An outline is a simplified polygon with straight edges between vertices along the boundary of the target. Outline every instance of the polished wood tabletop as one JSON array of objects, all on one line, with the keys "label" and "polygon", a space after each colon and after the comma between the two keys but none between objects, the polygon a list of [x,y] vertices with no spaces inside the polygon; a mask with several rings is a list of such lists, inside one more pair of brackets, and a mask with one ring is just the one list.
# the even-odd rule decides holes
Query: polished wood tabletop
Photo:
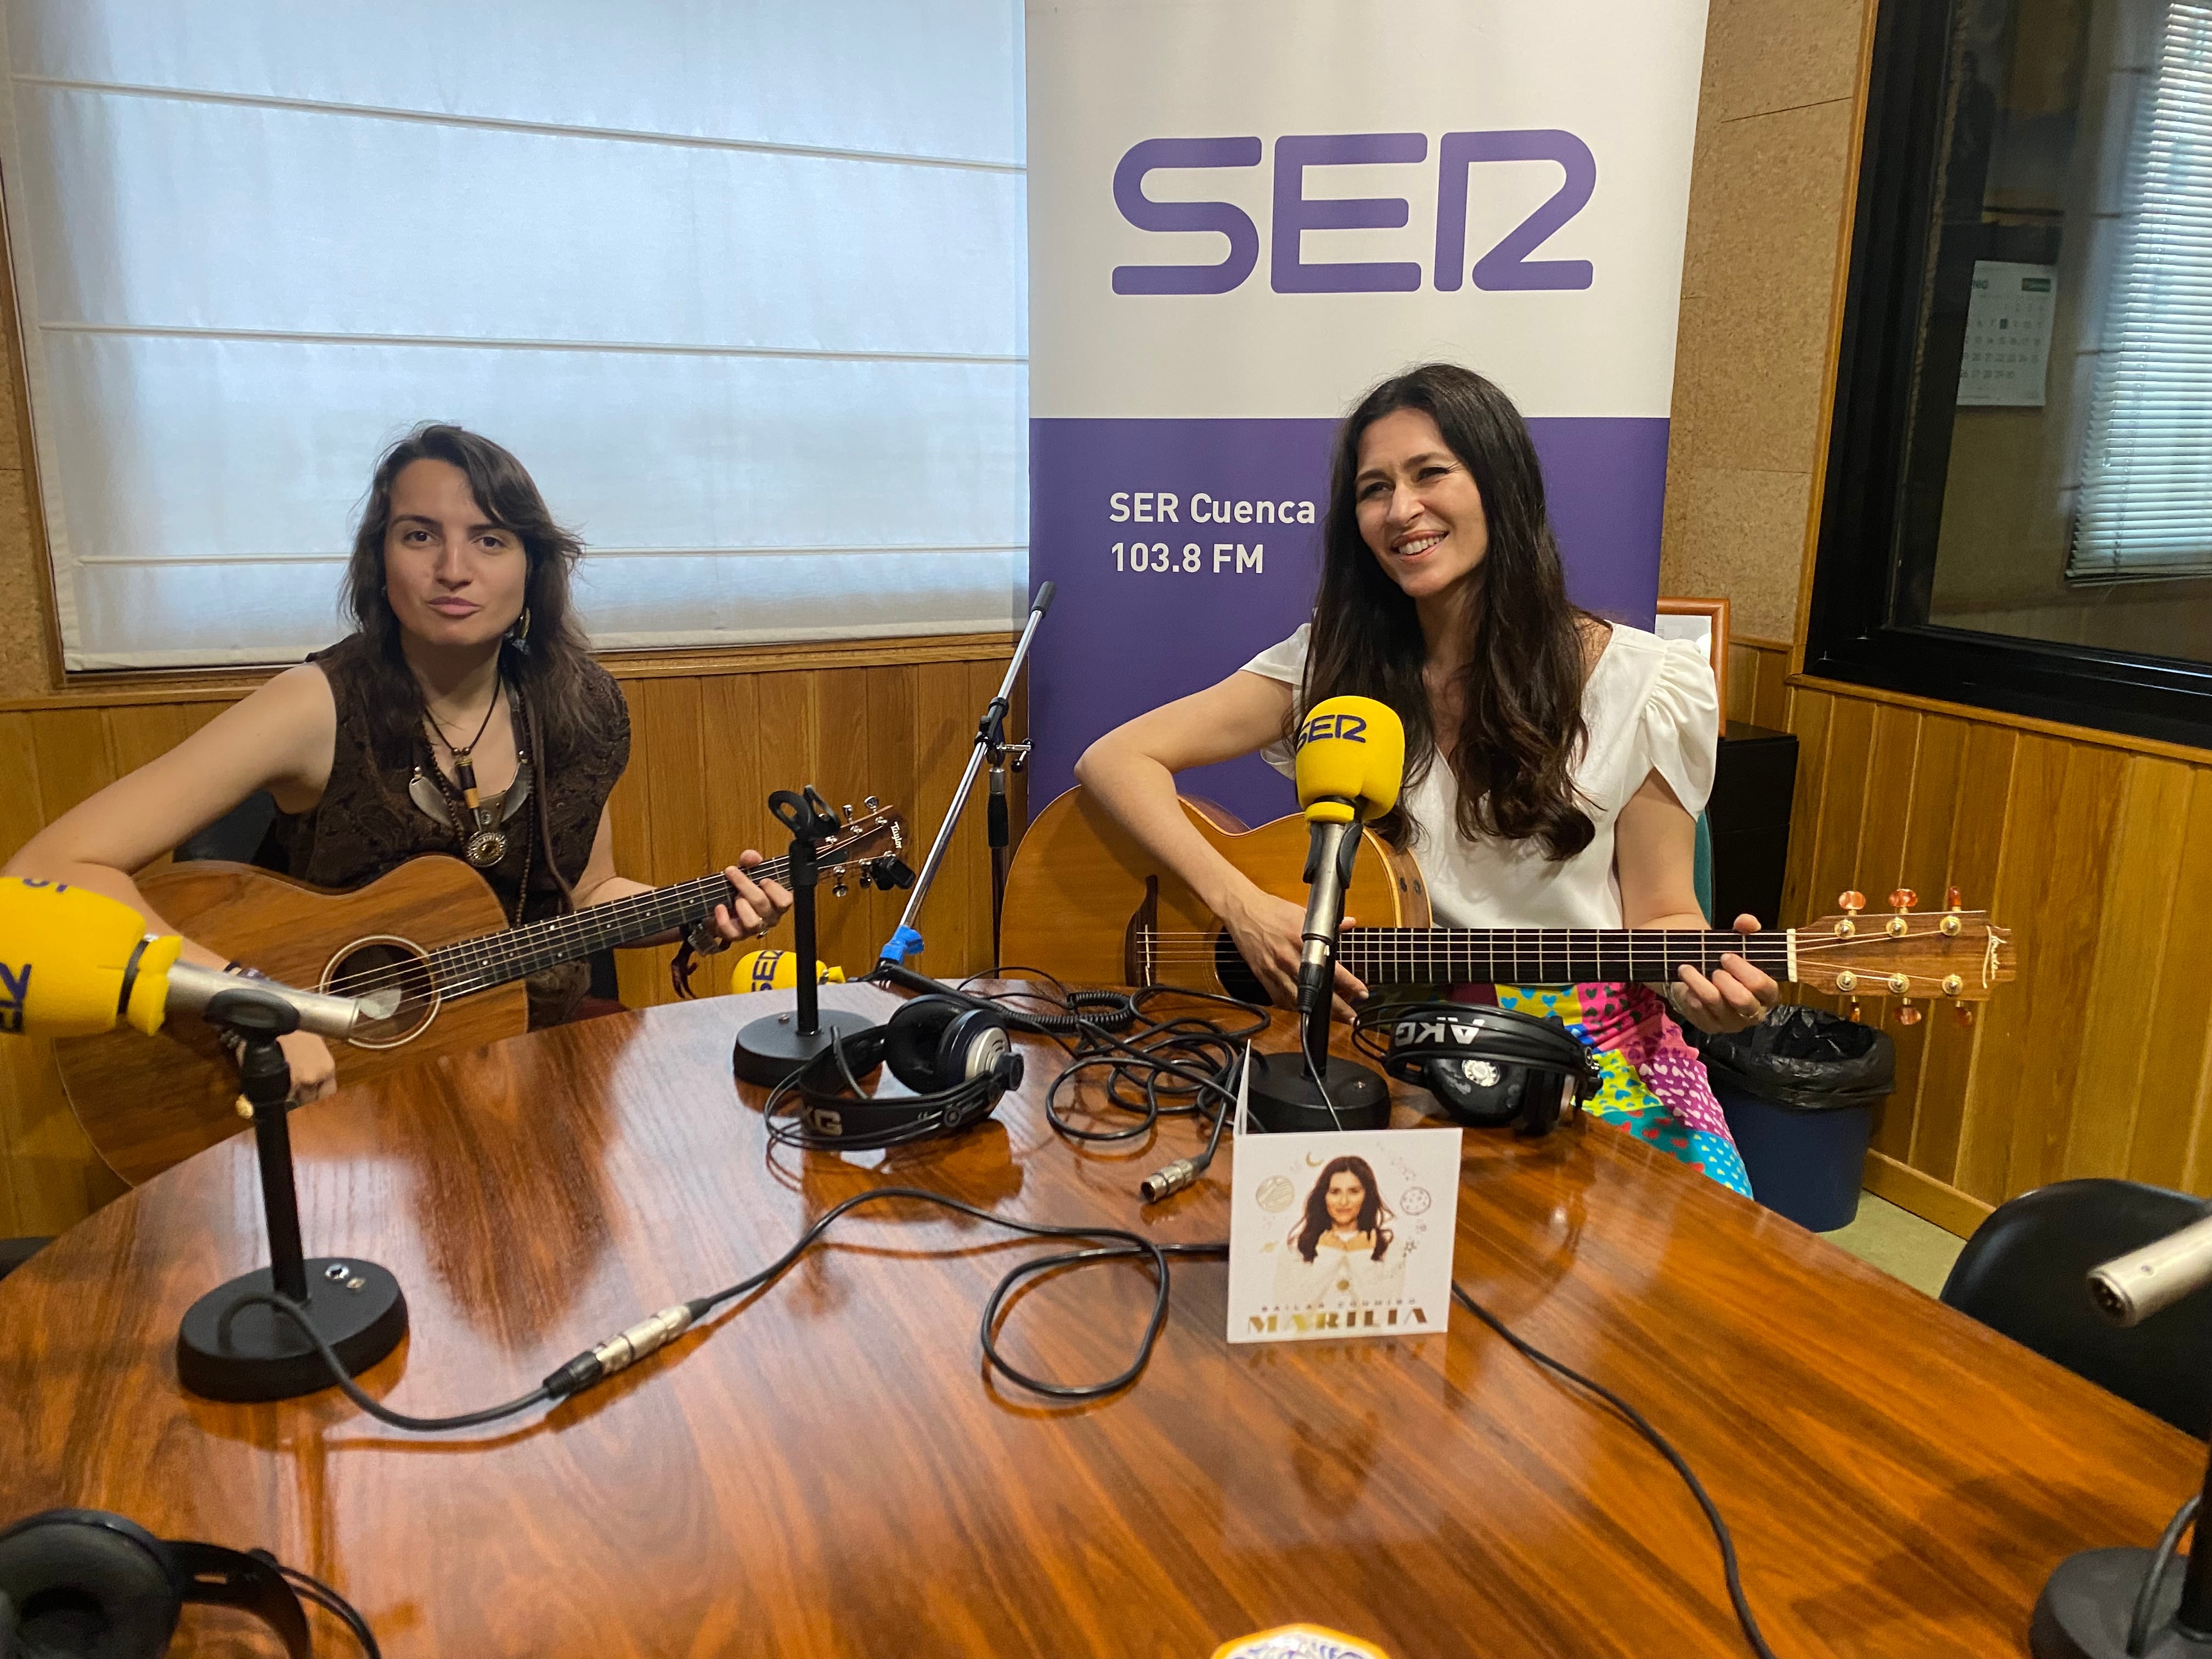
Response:
[{"label": "polished wood tabletop", "polygon": [[[410,1437],[369,1420],[334,1391],[267,1406],[218,1406],[180,1393],[172,1352],[179,1318],[195,1297],[264,1257],[252,1143],[234,1139],[113,1202],[0,1285],[0,1519],[64,1503],[122,1510],[164,1534],[267,1548],[338,1585],[370,1618],[388,1656],[1136,1656],[1204,1659],[1227,1638],[1302,1620],[1367,1638],[1394,1656],[1741,1655],[1713,1540],[1676,1475],[1612,1413],[1534,1367],[1461,1310],[1443,1338],[1231,1347],[1220,1261],[1178,1262],[1170,1316],[1149,1371],[1109,1401],[1060,1407],[1007,1389],[979,1359],[978,1311],[1006,1267],[1042,1248],[921,1205],[863,1209],[781,1281],[581,1398],[512,1424],[458,1435]],[[2200,1444],[1611,1128],[1587,1121],[1540,1143],[1468,1132],[1455,1264],[1459,1279],[1522,1334],[1627,1395],[1681,1449],[1734,1528],[1750,1601],[1782,1656],[2023,1654],[2029,1609],[2049,1569],[2077,1548],[2149,1540],[2202,1474]],[[1182,1243],[1225,1233],[1227,1154],[1200,1186],[1146,1211],[1136,1182],[1195,1137],[1188,1121],[1126,1147],[1078,1150],[1054,1136],[1036,1106],[1060,1051],[1029,1038],[1030,1082],[993,1120],[949,1141],[848,1158],[768,1151],[754,1091],[732,1083],[733,1033],[787,993],[668,1006],[532,1035],[351,1088],[293,1119],[308,1253],[358,1253],[395,1271],[410,1300],[412,1336],[362,1380],[398,1410],[443,1414],[495,1404],[649,1311],[733,1281],[780,1253],[811,1216],[872,1184],[924,1185],[1025,1219],[1116,1224]],[[1151,1304],[1146,1273],[1115,1264],[1053,1277],[1018,1299],[1004,1343],[1014,1364],[1069,1381],[1122,1367]],[[189,1611],[176,1652],[260,1656],[274,1644],[234,1614]],[[854,986],[826,994],[836,1005],[887,1011],[885,994]],[[317,1613],[318,1654],[350,1653],[343,1632]]]}]

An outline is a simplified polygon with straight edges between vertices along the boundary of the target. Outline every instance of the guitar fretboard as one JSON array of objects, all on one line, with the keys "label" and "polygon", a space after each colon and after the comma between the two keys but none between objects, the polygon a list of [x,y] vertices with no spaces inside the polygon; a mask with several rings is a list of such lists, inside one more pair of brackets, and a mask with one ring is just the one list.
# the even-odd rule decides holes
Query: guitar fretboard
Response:
[{"label": "guitar fretboard", "polygon": [[1723,931],[1553,928],[1355,928],[1346,931],[1340,942],[1340,961],[1367,984],[1418,982],[1536,984],[1669,981],[1682,963],[1711,975],[1728,952],[1736,954],[1779,980],[1786,977],[1790,963],[1789,934],[1785,931],[1745,935]]},{"label": "guitar fretboard", "polygon": [[[731,896],[732,890],[726,877],[717,873],[497,933],[459,942],[429,952],[432,972],[441,996],[447,1000],[514,981],[606,948],[620,946],[701,921]],[[782,879],[789,866],[787,858],[765,861],[748,872],[757,878]]]}]

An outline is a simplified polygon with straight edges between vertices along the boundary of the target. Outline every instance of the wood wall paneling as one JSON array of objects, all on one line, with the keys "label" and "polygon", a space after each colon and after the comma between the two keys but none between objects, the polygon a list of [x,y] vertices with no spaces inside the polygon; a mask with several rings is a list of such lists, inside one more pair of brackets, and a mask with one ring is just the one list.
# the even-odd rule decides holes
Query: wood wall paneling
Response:
[{"label": "wood wall paneling", "polygon": [[[867,641],[821,647],[814,660],[793,648],[609,659],[629,706],[632,728],[631,763],[609,803],[617,864],[622,873],[657,885],[696,878],[750,846],[774,857],[788,845],[766,805],[770,790],[812,784],[837,808],[872,793],[903,809],[909,830],[908,863],[917,868],[965,764],[977,719],[1004,673],[1011,641],[982,635],[962,639]],[[241,678],[215,692],[165,697],[144,686],[81,686],[0,708],[0,853],[11,852],[56,816],[198,729],[256,683]],[[0,1235],[57,1234],[124,1188],[92,1152],[69,1111],[44,1042],[0,1042]],[[990,940],[984,802],[972,800],[922,917],[927,971],[955,977],[988,967]],[[840,900],[826,881],[819,890],[820,958],[856,975],[868,966],[895,927],[908,895],[853,884]],[[672,1000],[666,948],[617,953],[623,1001],[638,1008]],[[695,983],[704,995],[726,992],[738,950],[707,958]],[[788,948],[791,929],[787,921],[760,943]],[[1018,738],[1026,729],[1018,698],[1010,726]],[[1013,790],[1017,835],[1025,798]]]},{"label": "wood wall paneling", "polygon": [[[2017,976],[1965,1024],[1943,1004],[1907,1026],[1893,999],[1861,998],[1860,1016],[1887,1030],[1898,1048],[1897,1089],[1878,1112],[1866,1177],[1874,1191],[1962,1234],[2004,1199],[2059,1179],[2116,1176],[2212,1195],[2212,764],[2175,750],[1799,679],[1793,684],[1784,647],[1753,641],[1732,645],[1729,715],[1794,730],[1802,745],[1784,910],[1797,923],[1828,912],[1844,887],[1857,887],[1879,908],[1894,887],[1915,889],[1923,909],[1942,905],[1948,887],[2014,932]],[[1847,1012],[1847,1000],[1804,998]]]}]

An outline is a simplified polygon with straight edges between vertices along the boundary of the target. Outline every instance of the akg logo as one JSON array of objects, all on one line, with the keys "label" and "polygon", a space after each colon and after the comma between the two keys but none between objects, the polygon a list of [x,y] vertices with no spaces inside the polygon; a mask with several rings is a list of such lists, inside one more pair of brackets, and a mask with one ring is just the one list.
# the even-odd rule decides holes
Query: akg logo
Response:
[{"label": "akg logo", "polygon": [[[1590,201],[1598,172],[1593,153],[1579,137],[1561,129],[1445,132],[1437,143],[1433,287],[1455,292],[1466,278],[1468,199],[1477,165],[1538,162],[1559,166],[1565,176],[1556,192],[1472,264],[1474,288],[1487,291],[1588,289],[1595,278],[1590,261],[1528,258]],[[1277,293],[1416,291],[1422,286],[1423,267],[1417,262],[1309,262],[1303,257],[1301,238],[1309,230],[1404,228],[1411,221],[1406,198],[1308,198],[1305,170],[1330,166],[1424,163],[1430,141],[1422,132],[1283,136],[1274,141],[1269,285]],[[1115,204],[1128,223],[1151,233],[1215,233],[1227,239],[1228,254],[1218,264],[1118,265],[1112,273],[1113,291],[1121,295],[1207,295],[1230,292],[1243,284],[1258,264],[1261,235],[1251,216],[1231,202],[1157,202],[1143,191],[1147,174],[1161,170],[1256,167],[1264,157],[1261,137],[1151,138],[1132,146],[1116,166],[1112,185]]]},{"label": "akg logo", "polygon": [[1301,728],[1296,746],[1301,749],[1317,739],[1330,739],[1364,744],[1367,722],[1364,716],[1347,713],[1323,713],[1310,717]]}]

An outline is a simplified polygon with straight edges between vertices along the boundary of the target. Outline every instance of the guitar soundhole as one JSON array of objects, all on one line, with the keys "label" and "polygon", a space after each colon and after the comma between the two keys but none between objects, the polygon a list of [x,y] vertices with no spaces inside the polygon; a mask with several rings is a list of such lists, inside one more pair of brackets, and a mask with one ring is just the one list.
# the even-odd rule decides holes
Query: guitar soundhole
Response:
[{"label": "guitar soundhole", "polygon": [[1272,1000],[1265,987],[1243,958],[1229,931],[1224,927],[1215,937],[1214,946],[1216,974],[1228,994],[1240,1000],[1265,1006]]},{"label": "guitar soundhole", "polygon": [[331,995],[362,995],[394,986],[402,993],[399,1006],[389,1018],[361,1026],[347,1041],[356,1047],[375,1048],[393,1047],[410,1040],[428,1024],[438,1007],[434,982],[428,965],[419,951],[400,941],[373,939],[348,948],[331,962],[324,988]]}]

